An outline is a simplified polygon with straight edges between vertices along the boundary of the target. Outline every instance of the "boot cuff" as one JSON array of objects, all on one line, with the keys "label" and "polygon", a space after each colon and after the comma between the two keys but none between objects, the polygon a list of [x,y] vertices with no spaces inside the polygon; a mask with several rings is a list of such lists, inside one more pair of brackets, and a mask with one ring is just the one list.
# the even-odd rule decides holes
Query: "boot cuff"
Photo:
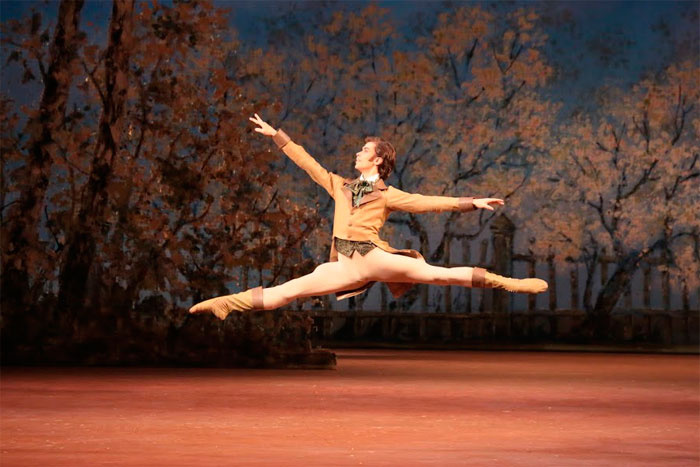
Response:
[{"label": "boot cuff", "polygon": [[485,288],[485,275],[487,271],[482,268],[476,267],[473,269],[472,280],[472,288]]},{"label": "boot cuff", "polygon": [[252,306],[254,310],[260,310],[264,309],[263,302],[263,289],[261,285],[257,287],[252,289]]}]

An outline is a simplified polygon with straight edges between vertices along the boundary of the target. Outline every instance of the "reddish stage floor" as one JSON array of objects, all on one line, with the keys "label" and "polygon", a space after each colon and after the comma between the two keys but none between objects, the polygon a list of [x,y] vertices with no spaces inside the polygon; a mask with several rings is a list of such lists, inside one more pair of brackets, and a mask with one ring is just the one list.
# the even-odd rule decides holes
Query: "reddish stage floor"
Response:
[{"label": "reddish stage floor", "polygon": [[0,462],[1,466],[149,465],[332,465],[374,465],[651,466],[698,466],[700,462],[700,360],[698,356],[672,355],[344,350],[338,352],[337,370],[133,369],[124,368],[36,369],[3,368],[1,385]]}]

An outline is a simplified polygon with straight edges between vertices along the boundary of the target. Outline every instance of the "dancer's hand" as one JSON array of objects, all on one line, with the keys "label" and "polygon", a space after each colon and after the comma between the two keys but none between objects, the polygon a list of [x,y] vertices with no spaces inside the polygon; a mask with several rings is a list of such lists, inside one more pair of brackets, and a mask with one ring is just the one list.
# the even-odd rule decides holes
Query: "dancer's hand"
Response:
[{"label": "dancer's hand", "polygon": [[278,132],[274,128],[260,118],[260,117],[256,112],[255,117],[250,117],[249,120],[261,126],[259,128],[255,128],[255,131],[263,134],[269,136],[273,136]]},{"label": "dancer's hand", "polygon": [[490,198],[483,198],[479,199],[473,199],[473,205],[477,208],[487,209],[492,211],[495,209],[490,205],[493,204],[504,205],[504,201],[502,199]]}]

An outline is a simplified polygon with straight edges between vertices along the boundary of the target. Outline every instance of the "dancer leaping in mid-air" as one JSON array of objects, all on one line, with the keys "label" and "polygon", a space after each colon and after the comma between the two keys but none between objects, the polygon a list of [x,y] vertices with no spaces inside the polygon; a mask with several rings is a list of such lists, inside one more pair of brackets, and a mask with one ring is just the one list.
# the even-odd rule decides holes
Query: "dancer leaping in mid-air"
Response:
[{"label": "dancer leaping in mid-air", "polygon": [[281,130],[276,130],[255,114],[250,120],[260,126],[254,130],[271,137],[282,150],[335,200],[333,235],[329,262],[320,265],[311,273],[276,286],[267,288],[258,287],[234,294],[218,297],[201,302],[191,307],[190,313],[211,312],[223,321],[231,311],[268,310],[283,306],[298,298],[336,293],[338,300],[364,292],[375,282],[385,282],[395,298],[416,283],[443,285],[456,285],[475,288],[500,288],[511,292],[538,293],[547,291],[548,283],[538,278],[520,279],[506,278],[477,267],[439,267],[426,263],[420,253],[411,249],[397,250],[379,238],[379,232],[391,211],[419,213],[434,211],[470,211],[479,209],[495,210],[491,205],[503,205],[505,201],[495,198],[429,196],[408,193],[387,185],[385,181],[395,166],[396,152],[391,144],[377,137],[368,137],[360,152],[356,153],[355,168],[361,173],[356,179],[348,179],[327,171],[300,146],[296,144]]}]

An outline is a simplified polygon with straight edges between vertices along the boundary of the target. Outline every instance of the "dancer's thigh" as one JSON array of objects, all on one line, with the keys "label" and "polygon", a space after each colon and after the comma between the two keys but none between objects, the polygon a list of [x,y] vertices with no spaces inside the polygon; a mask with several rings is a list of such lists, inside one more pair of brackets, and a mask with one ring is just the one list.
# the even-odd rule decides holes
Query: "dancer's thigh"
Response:
[{"label": "dancer's thigh", "polygon": [[265,290],[270,292],[278,291],[287,296],[302,297],[323,295],[362,286],[366,281],[353,261],[337,261],[320,264],[312,273],[293,279],[275,287]]},{"label": "dancer's thigh", "polygon": [[369,280],[387,282],[408,282],[433,283],[447,281],[451,279],[451,275],[448,268],[441,267],[430,265],[423,260],[402,255],[389,253],[379,248],[375,248],[364,257],[364,269]]}]

